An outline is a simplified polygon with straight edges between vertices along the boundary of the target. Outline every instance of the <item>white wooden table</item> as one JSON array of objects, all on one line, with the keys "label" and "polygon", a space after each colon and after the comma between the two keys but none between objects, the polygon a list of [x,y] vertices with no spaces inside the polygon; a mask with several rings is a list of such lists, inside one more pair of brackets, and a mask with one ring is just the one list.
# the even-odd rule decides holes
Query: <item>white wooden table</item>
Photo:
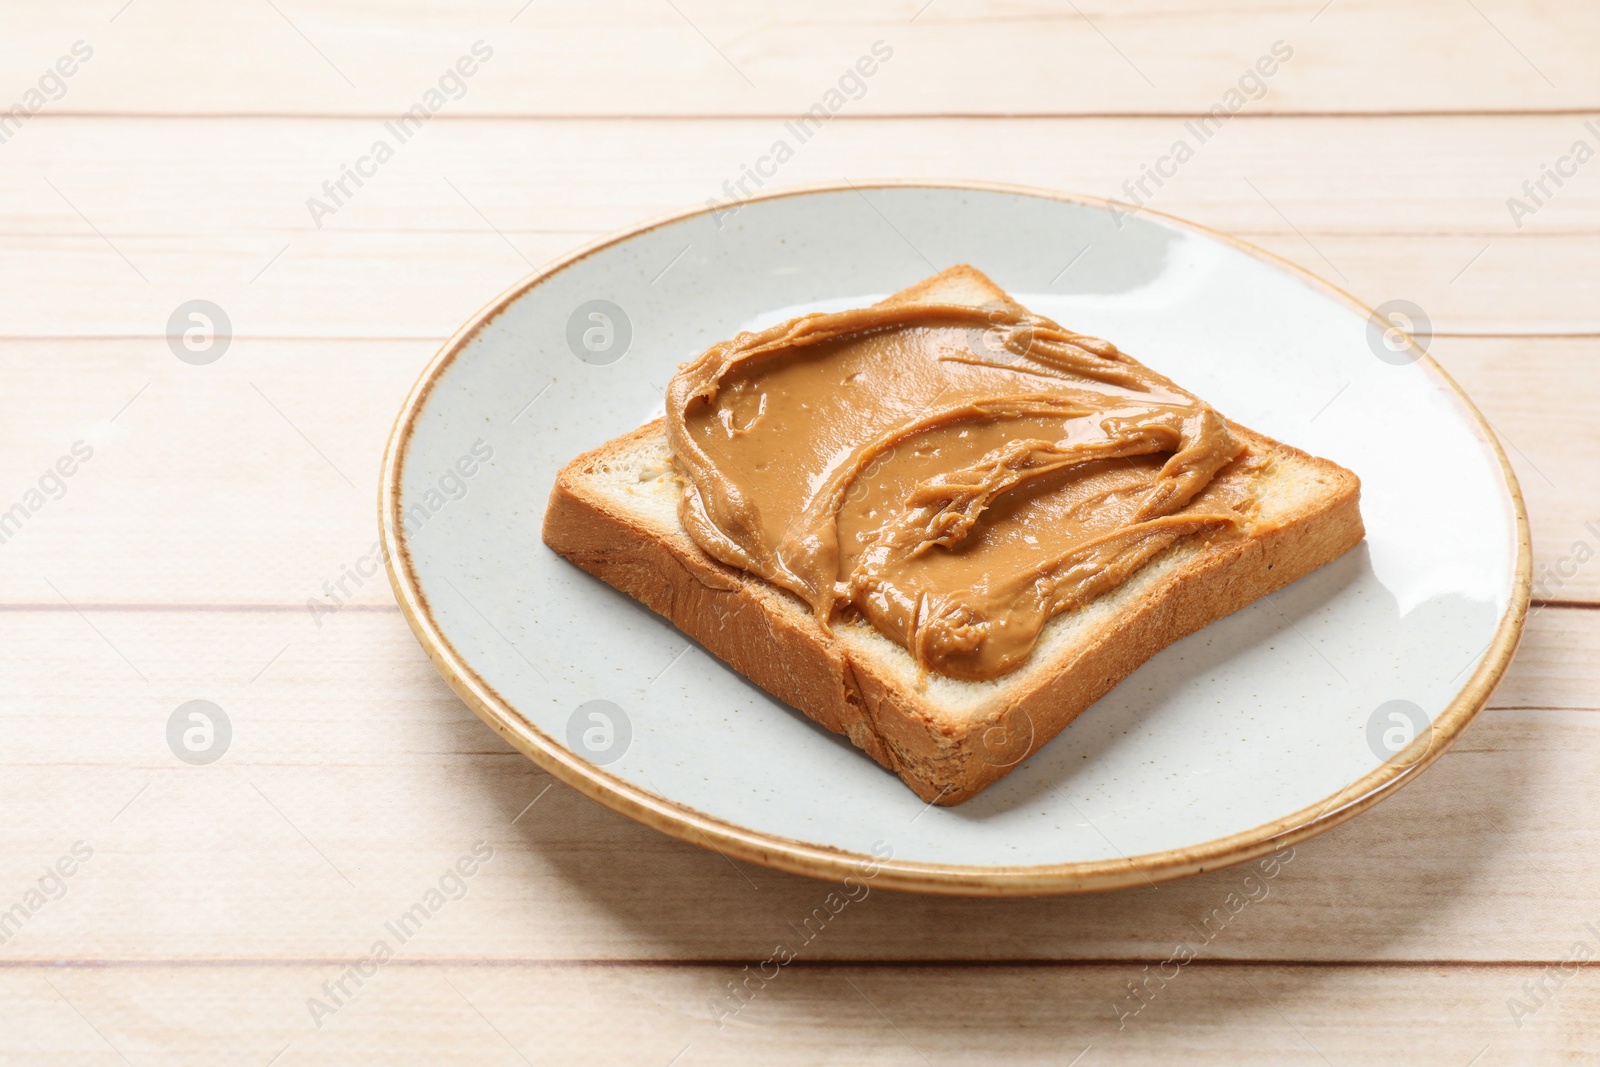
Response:
[{"label": "white wooden table", "polygon": [[[760,9],[726,0],[635,0],[625,3],[102,0],[46,5],[9,0],[0,45],[0,172],[0,727],[0,1063],[78,1064],[615,1063],[1481,1064],[1592,1063],[1600,1047],[1600,973],[1564,961],[1600,956],[1600,610],[1600,300],[1600,164],[1569,153],[1600,148],[1600,8],[1583,0],[1235,0],[1231,3],[841,0]],[[371,549],[379,451],[403,393],[443,337],[533,265],[608,230],[718,196],[876,43],[893,51],[767,184],[878,177],[981,178],[1128,198],[1125,190],[1281,40],[1293,53],[1147,202],[1274,249],[1374,303],[1404,297],[1426,309],[1435,354],[1493,420],[1517,466],[1535,529],[1537,606],[1519,655],[1488,711],[1422,780],[1371,812],[1299,848],[1270,889],[1120,1027],[1128,989],[1238,887],[1241,870],[1100,897],[995,902],[871,893],[720,1029],[707,1006],[827,894],[825,884],[741,865],[634,825],[558,784],[503,744],[448,692],[410,636],[382,579],[342,578]],[[224,309],[232,339],[213,363],[180,360],[164,337],[175,308],[201,298]],[[168,746],[168,719],[191,699],[221,707],[232,733],[215,762],[191,766]],[[430,118],[320,218],[307,206],[420,101]],[[306,604],[343,579],[350,602],[317,620]],[[402,944],[387,925],[421,901],[425,915]],[[479,40],[492,56],[446,78]],[[393,958],[363,963],[381,939]]]}]

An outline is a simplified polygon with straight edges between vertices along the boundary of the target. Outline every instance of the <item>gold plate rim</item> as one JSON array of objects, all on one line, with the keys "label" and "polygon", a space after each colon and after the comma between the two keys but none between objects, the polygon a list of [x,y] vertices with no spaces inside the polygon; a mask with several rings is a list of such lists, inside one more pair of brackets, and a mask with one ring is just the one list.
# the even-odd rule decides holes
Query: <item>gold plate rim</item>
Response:
[{"label": "gold plate rim", "polygon": [[[514,300],[547,279],[596,252],[655,229],[717,210],[709,206],[673,213],[637,224],[574,250],[525,277],[482,308],[435,355],[407,395],[388,438],[380,476],[379,519],[386,573],[405,618],[435,667],[460,698],[497,733],[546,771],[603,805],[666,834],[752,863],[836,882],[870,868],[875,886],[907,891],[976,896],[1018,896],[1096,892],[1162,882],[1240,863],[1306,840],[1370,808],[1416,777],[1448,748],[1483,708],[1506,671],[1522,634],[1531,597],[1532,561],[1528,519],[1518,480],[1491,426],[1449,374],[1419,346],[1417,361],[1453,392],[1498,460],[1515,514],[1516,558],[1512,594],[1493,637],[1464,686],[1413,745],[1319,803],[1251,829],[1187,847],[1110,860],[1022,866],[973,866],[884,859],[751,830],[639,788],[574,754],[526,720],[478,674],[445,637],[418,585],[400,519],[400,486],[411,434],[433,387],[459,352]],[[743,203],[866,189],[950,189],[1006,193],[1113,210],[1110,200],[1002,182],[891,180],[821,183],[762,192]],[[1140,213],[1227,244],[1284,271],[1370,317],[1377,313],[1351,294],[1307,270],[1251,243],[1171,215],[1142,208]]]}]

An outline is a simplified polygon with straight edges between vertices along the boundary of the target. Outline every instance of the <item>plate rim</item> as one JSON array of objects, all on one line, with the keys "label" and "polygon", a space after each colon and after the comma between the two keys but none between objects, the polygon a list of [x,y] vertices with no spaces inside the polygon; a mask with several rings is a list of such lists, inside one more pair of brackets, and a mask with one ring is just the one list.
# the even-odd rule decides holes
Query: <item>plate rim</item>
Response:
[{"label": "plate rim", "polygon": [[[378,509],[385,571],[404,617],[429,658],[451,689],[492,729],[541,768],[595,801],[667,835],[767,867],[837,882],[870,869],[875,885],[896,890],[970,896],[1019,896],[1097,892],[1168,881],[1243,862],[1304,841],[1363,812],[1407,784],[1442,755],[1482,710],[1505,673],[1522,635],[1532,595],[1531,534],[1519,481],[1491,425],[1443,367],[1407,335],[1419,364],[1452,392],[1496,457],[1513,508],[1516,546],[1511,596],[1490,641],[1464,685],[1413,744],[1322,801],[1253,828],[1191,845],[1116,859],[1028,865],[971,865],[885,859],[747,828],[639,787],[580,757],[533,725],[473,669],[445,636],[420,589],[400,518],[400,487],[412,434],[433,387],[461,351],[512,302],[549,278],[597,252],[663,226],[719,210],[710,204],[648,219],[589,242],[541,266],[487,303],[444,343],[411,387],[389,434],[380,471]],[[948,189],[1005,193],[1114,211],[1106,198],[1008,183],[954,180],[882,179],[808,184],[763,191],[740,203],[870,189]],[[1141,208],[1139,213],[1226,244],[1284,272],[1371,318],[1377,312],[1353,295],[1307,269],[1242,239],[1167,213]]]}]

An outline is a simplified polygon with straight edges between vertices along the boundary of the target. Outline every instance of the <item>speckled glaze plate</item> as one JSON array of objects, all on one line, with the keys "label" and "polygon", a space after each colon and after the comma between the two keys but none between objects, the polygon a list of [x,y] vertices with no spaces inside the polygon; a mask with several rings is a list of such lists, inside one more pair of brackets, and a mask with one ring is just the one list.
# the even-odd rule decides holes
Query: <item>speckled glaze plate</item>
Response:
[{"label": "speckled glaze plate", "polygon": [[[401,409],[382,469],[380,519],[393,589],[420,642],[453,689],[498,733],[561,780],[638,821],[726,855],[806,874],[909,890],[996,895],[1102,890],[1169,879],[1252,858],[1306,838],[1371,806],[1419,773],[1468,725],[1502,675],[1519,637],[1529,597],[1530,559],[1524,507],[1506,459],[1474,406],[1399,327],[1410,328],[1262,251],[1171,217],[1120,214],[1101,201],[1006,186],[877,183],[795,190],[648,223],[570,254],[499,296],[442,348]],[[958,808],[929,807],[860,752],[732,672],[664,620],[553,554],[539,538],[553,476],[573,457],[657,415],[675,366],[728,336],[805,312],[860,306],[962,261],[978,267],[1029,307],[1073,329],[1108,338],[1243,424],[1350,468],[1362,478],[1366,542],[1316,573],[1159,653],[1002,782]]]}]

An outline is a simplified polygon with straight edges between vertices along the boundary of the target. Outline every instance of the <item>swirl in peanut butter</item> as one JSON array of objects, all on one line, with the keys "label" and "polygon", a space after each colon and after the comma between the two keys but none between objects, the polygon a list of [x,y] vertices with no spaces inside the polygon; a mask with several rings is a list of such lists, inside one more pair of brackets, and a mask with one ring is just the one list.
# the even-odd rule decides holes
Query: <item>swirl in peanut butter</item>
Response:
[{"label": "swirl in peanut butter", "polygon": [[717,345],[678,371],[667,391],[667,435],[686,486],[678,512],[700,548],[724,563],[755,573],[805,599],[824,628],[841,613],[855,612],[933,671],[959,678],[987,680],[1026,662],[1046,622],[1115,588],[1181,537],[1230,530],[1246,505],[1238,493],[1206,492],[1216,474],[1242,452],[1223,419],[1209,406],[1102,340],[1073,333],[1006,300],[981,307],[939,304],[884,304],[844,313],[810,315]]}]

